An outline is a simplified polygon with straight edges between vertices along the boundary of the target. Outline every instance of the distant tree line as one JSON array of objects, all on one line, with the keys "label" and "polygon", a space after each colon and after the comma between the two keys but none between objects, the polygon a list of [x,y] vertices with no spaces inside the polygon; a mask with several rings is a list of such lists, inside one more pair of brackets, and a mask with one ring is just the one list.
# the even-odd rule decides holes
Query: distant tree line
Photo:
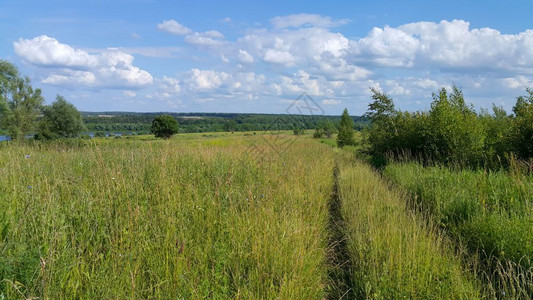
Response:
[{"label": "distant tree line", "polygon": [[[315,129],[320,124],[329,122],[336,125],[340,120],[340,116],[304,115],[257,114],[237,113],[164,113],[173,117],[179,122],[179,133],[208,132],[231,132],[254,131],[299,130]],[[163,113],[105,112],[82,112],[83,119],[86,126],[89,131],[106,131],[125,132],[136,131],[149,132],[152,120]],[[365,127],[368,123],[364,117],[352,117],[355,123],[355,128],[361,129]]]},{"label": "distant tree line", "polygon": [[386,156],[415,158],[427,162],[437,162],[462,166],[497,168],[506,165],[511,157],[531,162],[533,157],[533,90],[526,88],[526,95],[517,98],[512,114],[508,114],[503,108],[493,105],[491,113],[485,110],[478,112],[471,105],[467,105],[461,89],[454,85],[450,91],[444,88],[433,94],[433,100],[429,111],[408,112],[396,110],[392,99],[384,93],[375,89],[371,89],[373,102],[369,104],[369,109],[365,116],[370,120],[371,125],[366,132],[366,142],[368,146],[368,151],[378,164],[384,163]]}]

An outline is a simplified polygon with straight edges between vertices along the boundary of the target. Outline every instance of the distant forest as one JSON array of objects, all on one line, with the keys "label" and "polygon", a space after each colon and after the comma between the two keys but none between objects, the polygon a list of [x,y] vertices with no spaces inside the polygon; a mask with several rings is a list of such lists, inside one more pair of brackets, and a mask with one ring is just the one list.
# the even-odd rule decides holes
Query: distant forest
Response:
[{"label": "distant forest", "polygon": [[[320,123],[331,122],[338,124],[341,116],[311,115],[263,114],[235,113],[146,113],[124,112],[82,112],[83,121],[89,132],[122,132],[149,133],[152,120],[157,116],[163,114],[167,114],[172,116],[178,120],[180,133],[203,132],[260,131],[286,130],[299,129],[315,129]],[[354,116],[355,128],[359,130],[367,126],[368,122],[364,117],[358,116]]]}]

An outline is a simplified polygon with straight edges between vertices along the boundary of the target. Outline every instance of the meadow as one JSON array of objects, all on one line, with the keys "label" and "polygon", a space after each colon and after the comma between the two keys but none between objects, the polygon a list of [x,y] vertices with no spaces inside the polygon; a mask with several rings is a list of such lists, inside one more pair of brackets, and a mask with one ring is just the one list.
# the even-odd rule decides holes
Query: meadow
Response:
[{"label": "meadow", "polygon": [[428,212],[443,230],[459,244],[465,246],[471,255],[478,255],[485,267],[478,270],[493,293],[504,293],[513,298],[527,298],[533,296],[533,178],[517,166],[509,171],[498,171],[455,169],[438,165],[425,167],[415,162],[398,162],[387,165],[383,172],[385,176],[414,195],[412,205],[420,210]]},{"label": "meadow", "polygon": [[[245,133],[180,134],[169,140],[161,140],[148,136],[78,140],[74,142],[30,143],[0,143],[0,299],[71,299],[75,298],[118,299],[370,299],[475,299],[499,297],[479,275],[478,269],[484,268],[480,259],[464,260],[469,248],[442,231],[442,216],[413,210],[410,204],[412,194],[392,185],[366,163],[356,158],[354,147],[338,148],[328,139],[317,140],[308,135],[296,137],[285,131],[277,135]],[[291,142],[275,144],[284,138]]]}]

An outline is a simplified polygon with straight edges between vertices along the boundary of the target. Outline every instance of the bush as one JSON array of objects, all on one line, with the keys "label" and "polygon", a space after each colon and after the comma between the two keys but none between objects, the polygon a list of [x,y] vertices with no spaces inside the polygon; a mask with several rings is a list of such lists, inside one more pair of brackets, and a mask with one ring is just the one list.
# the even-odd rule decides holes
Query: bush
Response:
[{"label": "bush", "polygon": [[152,122],[151,131],[156,137],[167,139],[178,132],[178,123],[176,119],[169,115],[160,115],[155,118]]},{"label": "bush", "polygon": [[51,105],[44,108],[43,113],[43,117],[40,123],[37,138],[42,139],[71,138],[78,136],[85,129],[80,112],[76,108],[75,106],[68,102],[65,98],[60,95],[57,95],[56,100]]}]

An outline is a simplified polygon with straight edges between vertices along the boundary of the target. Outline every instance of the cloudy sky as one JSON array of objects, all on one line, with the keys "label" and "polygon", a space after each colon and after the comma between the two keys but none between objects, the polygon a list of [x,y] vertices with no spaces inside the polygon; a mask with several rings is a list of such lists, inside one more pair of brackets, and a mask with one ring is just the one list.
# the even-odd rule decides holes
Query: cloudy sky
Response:
[{"label": "cloudy sky", "polygon": [[406,110],[421,110],[429,108],[432,92],[455,83],[463,89],[467,101],[478,107],[489,108],[493,102],[510,110],[517,96],[524,94],[526,86],[533,86],[533,0],[439,1],[386,1],[382,0],[340,1],[212,1],[94,0],[90,1],[52,0],[46,1],[2,0],[0,4],[0,57],[17,65],[21,73],[29,76],[34,86],[40,87],[49,104],[60,93],[81,110],[92,111],[254,112],[283,113],[292,100],[305,92],[328,114],[340,114],[345,107],[354,115],[364,114],[370,100],[369,87],[379,88],[392,96],[399,108]]}]

